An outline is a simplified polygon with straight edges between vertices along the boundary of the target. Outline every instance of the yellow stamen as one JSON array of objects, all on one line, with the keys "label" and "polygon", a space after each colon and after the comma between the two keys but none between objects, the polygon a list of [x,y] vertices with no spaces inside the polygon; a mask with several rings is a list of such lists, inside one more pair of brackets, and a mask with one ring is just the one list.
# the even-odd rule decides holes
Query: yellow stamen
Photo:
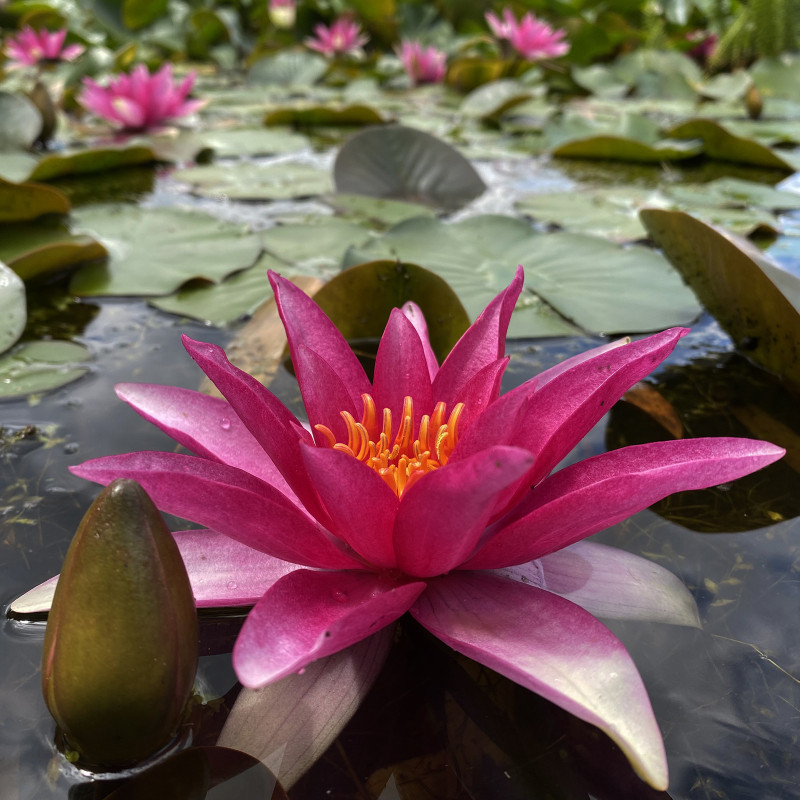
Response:
[{"label": "yellow stamen", "polygon": [[365,407],[359,423],[348,411],[340,412],[347,431],[347,444],[337,442],[334,433],[324,425],[315,426],[332,448],[345,452],[370,466],[399,496],[425,474],[447,463],[458,440],[458,426],[464,407],[463,403],[458,403],[448,417],[445,403],[437,402],[432,415],[421,417],[418,434],[414,438],[414,411],[412,398],[407,395],[404,399],[401,417],[393,440],[392,435],[394,430],[391,409],[383,408],[380,429],[378,425],[379,418],[374,400],[368,393],[361,396]]}]

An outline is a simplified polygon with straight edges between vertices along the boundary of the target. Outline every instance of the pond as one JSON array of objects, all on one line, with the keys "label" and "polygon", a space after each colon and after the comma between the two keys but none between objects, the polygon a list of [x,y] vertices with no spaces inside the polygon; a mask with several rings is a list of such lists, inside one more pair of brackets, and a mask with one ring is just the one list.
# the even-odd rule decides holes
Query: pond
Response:
[{"label": "pond", "polygon": [[[291,798],[646,798],[758,800],[800,797],[796,734],[800,709],[800,553],[795,521],[800,511],[797,399],[779,381],[746,360],[711,315],[700,310],[690,333],[656,372],[612,410],[577,447],[569,462],[629,444],[670,438],[729,435],[771,439],[789,448],[787,458],[749,477],[708,490],[680,493],[596,535],[595,539],[649,558],[675,573],[688,587],[700,608],[701,629],[653,623],[609,621],[641,672],[663,735],[671,771],[668,794],[647,788],[603,733],[444,646],[405,616],[375,684],[343,731],[289,792]],[[370,200],[368,209],[332,194],[331,169],[345,135],[340,129],[247,129],[249,136],[271,135],[269,144],[248,145],[232,133],[263,114],[263,89],[221,87],[209,76],[201,88],[218,92],[202,120],[218,153],[213,165],[193,164],[198,146],[176,166],[139,166],[54,181],[72,198],[72,231],[89,231],[106,245],[115,265],[135,261],[142,271],[131,275],[91,266],[29,282],[27,340],[68,340],[85,346],[91,357],[82,376],[50,391],[32,392],[0,403],[0,519],[0,603],[7,604],[59,571],[70,539],[98,489],[67,470],[90,458],[139,450],[174,450],[174,442],[115,398],[113,384],[131,381],[199,388],[202,376],[180,345],[180,334],[226,346],[236,342],[251,313],[268,297],[265,268],[328,280],[346,263],[360,263],[359,249],[378,259],[405,245],[392,225],[406,220],[433,238],[436,225],[456,225],[465,241],[487,215],[506,215],[543,239],[553,218],[519,204],[546,196],[555,210],[564,196],[627,184],[626,212],[611,225],[614,242],[638,240],[635,193],[710,186],[716,178],[740,177],[767,188],[787,174],[720,163],[662,167],[534,156],[517,128],[535,112],[532,105],[502,132],[480,122],[456,126],[457,98],[437,88],[408,97],[362,85],[361,92],[405,123],[436,130],[468,154],[487,190],[458,210],[434,212]],[[100,782],[68,765],[54,745],[55,726],[41,697],[40,674],[44,622],[4,619],[0,652],[0,778],[5,798],[105,797],[116,785],[112,775]],[[547,313],[513,328],[503,392],[566,358],[608,340],[594,329],[641,335],[648,327],[593,327]],[[194,743],[212,745],[238,690],[229,655],[243,616],[203,613]],[[540,241],[513,249],[491,229],[463,246],[474,253],[476,278],[460,276],[458,258],[444,270],[470,313],[506,282],[492,263],[536,250]],[[719,213],[746,233],[773,220],[782,233],[769,247],[786,269],[800,273],[796,244],[800,217],[772,217],[775,207],[755,202],[739,218],[723,203]],[[298,415],[303,413],[295,378],[282,364],[270,378],[270,389]],[[682,325],[696,308],[682,295],[657,310]],[[651,252],[597,239],[597,251],[614,246],[614,259]],[[566,229],[595,231],[607,221],[570,222],[562,209],[557,214]],[[551,259],[588,259],[576,239]],[[165,224],[169,214],[201,211],[212,216],[177,223]],[[212,277],[191,258],[217,260],[230,258]],[[647,275],[616,278],[635,296]],[[177,264],[170,289],[158,284],[179,254],[189,263]],[[429,250],[438,267],[450,245],[440,242]],[[133,294],[138,280],[160,309]],[[206,239],[203,225],[231,225]],[[594,314],[591,301],[581,302],[579,313]],[[175,245],[175,224],[188,242]],[[622,301],[608,313],[628,314]],[[220,294],[202,295],[219,281]],[[172,529],[187,525],[168,517]],[[221,786],[206,796],[223,797]]]}]

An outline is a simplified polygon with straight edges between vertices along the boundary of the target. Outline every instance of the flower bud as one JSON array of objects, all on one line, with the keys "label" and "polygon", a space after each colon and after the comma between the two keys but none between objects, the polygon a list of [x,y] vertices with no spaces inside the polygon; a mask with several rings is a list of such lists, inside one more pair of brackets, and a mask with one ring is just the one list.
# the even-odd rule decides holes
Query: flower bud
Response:
[{"label": "flower bud", "polygon": [[755,85],[751,85],[748,89],[744,97],[746,110],[750,119],[756,120],[760,118],[763,110],[763,98],[759,90]]},{"label": "flower bud", "polygon": [[195,605],[187,573],[175,541],[154,504],[142,487],[133,480],[116,480],[104,489],[86,513],[68,550],[55,593],[45,635],[42,669],[43,694],[48,708],[62,730],[68,747],[78,752],[81,763],[118,768],[141,760],[163,747],[175,732],[192,689],[198,656],[198,632]]}]

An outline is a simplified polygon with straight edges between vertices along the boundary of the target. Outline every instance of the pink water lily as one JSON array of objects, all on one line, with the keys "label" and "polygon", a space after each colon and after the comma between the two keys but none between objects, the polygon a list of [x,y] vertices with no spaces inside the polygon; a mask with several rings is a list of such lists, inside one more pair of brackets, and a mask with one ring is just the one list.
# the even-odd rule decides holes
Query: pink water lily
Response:
[{"label": "pink water lily", "polygon": [[[255,379],[231,364],[220,347],[184,338],[185,347],[225,399],[179,388],[147,384],[119,384],[117,395],[195,454],[140,452],[94,459],[73,468],[73,473],[104,484],[122,476],[139,481],[162,510],[207,526],[211,530],[176,533],[199,606],[254,604],[233,650],[234,668],[245,687],[264,686],[367,637],[408,613],[447,644],[601,728],[620,746],[643,779],[662,790],[668,783],[663,743],[639,674],[621,642],[592,614],[697,625],[695,602],[674,575],[642,558],[583,539],[674,492],[727,482],[776,461],[784,450],[766,442],[731,438],[680,440],[621,448],[554,471],[558,464],[631,385],[648,375],[671,351],[685,329],[672,329],[635,342],[616,341],[570,359],[500,396],[507,326],[524,281],[521,268],[510,285],[489,304],[439,366],[421,312],[412,302],[392,312],[381,340],[372,383],[343,337],[314,302],[289,281],[269,273],[312,432]],[[32,611],[47,590],[41,587],[14,609]]]},{"label": "pink water lily", "polygon": [[84,52],[85,48],[81,45],[75,44],[64,47],[64,43],[67,33],[66,28],[55,31],[42,30],[37,31],[27,25],[15,36],[10,37],[6,42],[4,49],[6,56],[13,62],[13,66],[33,66],[44,63],[62,61],[72,61]]},{"label": "pink water lily", "polygon": [[160,69],[151,75],[146,65],[138,63],[129,74],[122,74],[111,79],[106,87],[89,78],[84,78],[82,91],[78,97],[78,102],[90,111],[128,130],[145,130],[154,128],[168,120],[173,120],[193,113],[205,105],[207,101],[200,99],[187,99],[197,77],[193,71],[177,84],[173,79],[171,64],[165,63]]},{"label": "pink water lily", "polygon": [[404,40],[401,44],[399,55],[406,73],[414,84],[429,83],[436,83],[443,80],[446,72],[446,53],[432,46],[426,48],[420,42]]},{"label": "pink water lily", "polygon": [[522,58],[530,61],[558,57],[568,52],[570,47],[567,42],[562,41],[566,34],[564,30],[553,28],[528,11],[518,22],[510,8],[503,8],[502,19],[492,12],[487,12],[485,17],[490,28],[498,39],[507,40]]},{"label": "pink water lily", "polygon": [[357,55],[361,53],[363,46],[369,41],[369,37],[363,33],[360,24],[344,16],[335,20],[330,27],[320,23],[314,27],[315,36],[306,38],[305,42],[306,46],[321,53],[327,57],[333,57],[347,55]]}]

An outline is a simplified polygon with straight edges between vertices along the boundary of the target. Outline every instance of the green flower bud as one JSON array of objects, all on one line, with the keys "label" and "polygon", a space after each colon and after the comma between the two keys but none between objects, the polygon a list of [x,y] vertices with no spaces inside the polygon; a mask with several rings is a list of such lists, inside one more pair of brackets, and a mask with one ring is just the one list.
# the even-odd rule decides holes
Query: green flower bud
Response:
[{"label": "green flower bud", "polygon": [[118,768],[141,760],[161,749],[174,735],[192,688],[198,660],[198,627],[194,601],[187,573],[176,544],[166,524],[144,489],[133,480],[116,480],[102,491],[83,519],[67,553],[48,618],[42,665],[42,684],[46,704],[64,734],[67,745],[78,752],[82,763]]}]

